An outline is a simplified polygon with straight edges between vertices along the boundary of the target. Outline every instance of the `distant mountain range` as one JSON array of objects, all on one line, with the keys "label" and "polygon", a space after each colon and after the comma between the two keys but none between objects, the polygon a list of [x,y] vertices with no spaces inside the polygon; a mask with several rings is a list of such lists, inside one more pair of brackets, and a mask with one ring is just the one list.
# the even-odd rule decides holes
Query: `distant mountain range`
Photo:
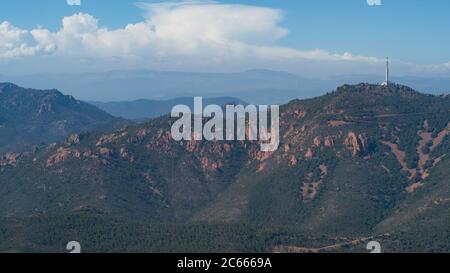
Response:
[{"label": "distant mountain range", "polygon": [[[130,101],[138,99],[164,100],[183,97],[202,96],[206,98],[217,97],[235,97],[253,104],[283,104],[293,99],[314,97],[322,95],[340,85],[345,84],[356,84],[361,82],[378,83],[382,81],[384,77],[383,72],[378,75],[359,75],[330,77],[325,79],[312,79],[284,72],[265,70],[252,70],[239,73],[197,73],[142,70],[128,70],[97,73],[67,74],[48,74],[44,73],[31,75],[0,75],[0,81],[14,82],[23,86],[43,89],[56,88],[85,101]],[[393,81],[407,85],[422,92],[436,94],[450,92],[450,78],[392,77]]]},{"label": "distant mountain range", "polygon": [[43,143],[47,144],[67,138],[71,133],[95,130],[104,131],[111,130],[127,123],[125,120],[117,118],[87,103],[79,101],[70,96],[66,96],[56,90],[44,90],[26,89],[10,83],[0,83],[0,154],[9,151],[14,151],[16,152],[28,150]]},{"label": "distant mountain range", "polygon": [[[108,102],[89,102],[92,104],[113,116],[120,117],[132,120],[144,120],[159,117],[170,113],[173,107],[177,105],[186,105],[193,109],[194,97],[186,97],[184,98],[179,98],[168,100],[146,100],[144,99],[132,101]],[[236,104],[247,105],[247,103],[239,99],[231,97],[220,97],[216,98],[203,99],[204,105],[209,105],[213,104],[221,106],[228,104],[238,105]]]},{"label": "distant mountain range", "polygon": [[[65,141],[29,154],[14,153],[0,160],[0,218],[0,238],[7,236],[10,240],[0,240],[0,251],[64,251],[61,246],[76,237],[90,251],[162,251],[167,252],[194,251],[297,252],[326,252],[365,251],[365,244],[369,239],[382,242],[384,252],[450,251],[450,167],[450,97],[423,94],[401,85],[387,86],[359,84],[342,86],[323,96],[305,100],[294,100],[280,108],[281,148],[272,153],[260,152],[258,142],[174,142],[170,135],[171,118],[164,116],[143,124],[133,125],[106,133],[73,134]],[[50,109],[46,106],[35,109]]]}]

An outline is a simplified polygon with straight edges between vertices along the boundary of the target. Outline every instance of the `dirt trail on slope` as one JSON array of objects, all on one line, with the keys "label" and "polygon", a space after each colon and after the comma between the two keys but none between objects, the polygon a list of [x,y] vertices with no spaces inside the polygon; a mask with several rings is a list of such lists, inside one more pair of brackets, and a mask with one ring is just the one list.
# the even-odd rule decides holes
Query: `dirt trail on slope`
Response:
[{"label": "dirt trail on slope", "polygon": [[411,169],[407,166],[406,159],[406,153],[398,148],[398,145],[390,142],[385,141],[381,141],[381,143],[385,145],[390,147],[392,152],[396,157],[399,163],[402,167],[402,170],[405,172],[409,173],[410,175],[409,179],[411,179],[415,177],[417,173],[417,170],[413,169]]},{"label": "dirt trail on slope", "polygon": [[273,248],[272,252],[275,253],[316,253],[331,252],[335,252],[344,247],[351,246],[356,246],[374,239],[376,237],[370,236],[372,237],[364,237],[353,240],[322,247],[318,248],[313,248],[293,246],[277,246]]},{"label": "dirt trail on slope", "polygon": [[[450,121],[445,129],[439,132],[435,138],[433,138],[433,133],[425,131],[418,131],[417,134],[420,138],[420,139],[416,148],[417,155],[419,156],[418,165],[416,169],[412,169],[408,168],[406,161],[406,153],[398,148],[398,145],[387,141],[380,141],[381,143],[390,147],[392,152],[396,156],[397,160],[402,167],[402,171],[406,172],[410,174],[409,179],[410,180],[414,179],[417,175],[419,173],[422,181],[417,182],[411,185],[406,189],[408,193],[412,193],[416,190],[424,185],[423,181],[427,179],[430,174],[430,170],[439,163],[446,154],[442,155],[437,158],[432,158],[431,154],[444,140],[450,133]],[[424,128],[428,130],[430,128],[427,119],[424,122]],[[432,166],[426,169],[427,162],[429,162],[431,159],[433,162]],[[430,145],[428,152],[424,152],[427,145]]]}]

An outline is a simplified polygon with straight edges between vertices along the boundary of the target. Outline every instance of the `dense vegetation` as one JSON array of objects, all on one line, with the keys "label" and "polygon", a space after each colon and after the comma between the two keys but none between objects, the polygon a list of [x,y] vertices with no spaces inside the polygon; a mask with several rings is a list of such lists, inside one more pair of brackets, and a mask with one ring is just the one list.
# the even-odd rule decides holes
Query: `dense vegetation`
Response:
[{"label": "dense vegetation", "polygon": [[350,252],[367,253],[366,247],[368,240],[376,240],[381,243],[383,252],[447,252],[450,246],[448,239],[450,234],[448,229],[443,231],[432,225],[423,226],[420,230],[415,229],[401,230],[386,234],[375,235],[368,239],[364,237],[338,237],[312,232],[308,232],[295,227],[271,225],[260,225],[252,223],[221,224],[203,223],[182,224],[178,223],[162,223],[146,222],[113,217],[89,212],[68,214],[63,216],[44,216],[21,219],[3,219],[0,223],[0,252],[36,252],[67,253],[66,246],[69,241],[75,240],[79,242],[84,253],[228,253],[260,253],[276,251],[281,246],[293,246],[299,248],[295,251],[312,252]]},{"label": "dense vegetation", "polygon": [[110,115],[89,104],[76,100],[70,96],[66,96],[55,90],[43,90],[25,89],[10,83],[0,83],[0,155],[5,152],[12,152],[27,151],[44,143],[47,144],[65,139],[69,134],[77,132],[96,130],[110,130],[116,128],[125,124],[126,122]]},{"label": "dense vegetation", "polygon": [[338,245],[321,251],[364,251],[365,238],[375,238],[381,241],[387,251],[449,251],[450,191],[449,167],[450,98],[422,94],[402,85],[381,86],[361,84],[353,86],[346,85],[327,95],[313,99],[293,101],[281,108],[281,146],[275,153],[261,153],[256,142],[175,142],[170,137],[171,119],[165,116],[140,125],[134,125],[108,134],[90,133],[74,135],[63,143],[46,147],[29,155],[22,155],[16,162],[0,161],[0,216],[5,219],[0,226],[1,238],[10,238],[0,243],[2,251],[58,251],[69,240],[83,241],[86,251],[170,252],[175,251],[211,252],[222,251],[263,252],[276,250],[289,252]]}]

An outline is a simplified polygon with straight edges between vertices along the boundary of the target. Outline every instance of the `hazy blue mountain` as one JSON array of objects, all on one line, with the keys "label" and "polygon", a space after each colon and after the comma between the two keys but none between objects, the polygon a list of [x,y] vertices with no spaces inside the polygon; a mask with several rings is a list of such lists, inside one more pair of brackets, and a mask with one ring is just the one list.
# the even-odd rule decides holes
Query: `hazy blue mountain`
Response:
[{"label": "hazy blue mountain", "polygon": [[[42,74],[8,76],[0,75],[0,81],[14,82],[23,86],[44,89],[56,88],[85,101],[128,101],[140,99],[147,99],[158,100],[192,96],[215,97],[236,97],[249,103],[264,104],[282,104],[297,98],[308,98],[322,95],[331,90],[335,87],[347,83],[354,84],[362,82],[375,83],[381,82],[384,76],[382,70],[380,75],[358,75],[338,76],[321,79],[311,79],[289,73],[269,70],[251,70],[239,73],[203,73],[175,72],[144,70],[125,70],[96,73],[66,74]],[[397,77],[393,76],[393,81],[410,86],[418,91],[436,94],[450,92],[450,78],[439,78]]]},{"label": "hazy blue mountain", "polygon": [[[168,100],[146,100],[144,99],[132,101],[108,102],[107,103],[99,102],[89,102],[92,104],[114,116],[134,120],[138,120],[154,118],[170,113],[172,108],[177,105],[186,105],[193,109],[194,97],[186,97],[184,98],[179,98]],[[228,104],[241,104],[246,105],[247,103],[239,99],[231,97],[221,97],[217,98],[204,99],[203,102],[206,105],[214,104],[222,106]]]},{"label": "hazy blue mountain", "polygon": [[85,101],[127,101],[139,99],[169,99],[192,96],[215,97],[237,97],[250,103],[262,103],[266,104],[283,103],[295,98],[302,98],[315,96],[323,90],[331,89],[334,85],[324,86],[323,80],[309,79],[288,73],[266,70],[252,70],[240,73],[203,73],[171,72],[144,70],[130,70],[128,71],[113,71],[101,73],[66,74],[41,74],[18,76],[0,76],[0,80],[6,80],[15,82],[24,86],[31,86],[37,88],[57,88]]}]

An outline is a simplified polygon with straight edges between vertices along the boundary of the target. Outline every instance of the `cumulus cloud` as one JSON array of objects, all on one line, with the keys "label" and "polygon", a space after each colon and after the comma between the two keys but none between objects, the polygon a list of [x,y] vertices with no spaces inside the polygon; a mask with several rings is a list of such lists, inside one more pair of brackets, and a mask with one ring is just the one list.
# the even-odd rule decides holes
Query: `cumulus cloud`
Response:
[{"label": "cumulus cloud", "polygon": [[66,0],[67,4],[71,6],[76,6],[74,5],[79,6],[81,5],[81,0]]},{"label": "cumulus cloud", "polygon": [[316,65],[318,72],[327,69],[334,70],[338,67],[358,67],[372,65],[378,66],[383,64],[384,60],[368,56],[361,56],[346,52],[337,53],[319,49],[307,51],[277,46],[277,42],[290,32],[279,24],[284,18],[283,12],[277,9],[246,5],[191,1],[172,3],[141,3],[137,5],[146,12],[145,20],[117,29],[109,29],[100,25],[98,19],[86,13],[79,13],[63,18],[61,28],[53,32],[43,28],[28,30],[19,29],[4,21],[0,26],[0,60],[6,59],[44,55],[51,55],[53,62],[72,67],[86,65],[100,69],[135,67],[161,69],[204,70],[218,70],[227,68],[231,70],[261,67],[288,70],[296,69],[301,66]]},{"label": "cumulus cloud", "polygon": [[371,6],[380,6],[382,5],[382,1],[380,0],[367,0],[367,4]]},{"label": "cumulus cloud", "polygon": [[51,34],[47,31],[42,29],[36,29],[31,31],[20,29],[14,26],[10,22],[5,21],[0,24],[0,60],[3,58],[14,58],[26,56],[33,56],[40,53],[44,53],[47,54],[55,51],[56,45],[52,43],[46,43],[48,37],[44,37]]},{"label": "cumulus cloud", "polygon": [[288,34],[288,30],[278,26],[279,22],[283,19],[283,13],[275,9],[251,6],[223,4],[186,2],[184,3],[140,4],[140,7],[148,11],[148,23],[154,27],[156,35],[162,39],[172,39],[178,42],[187,42],[192,46],[196,46],[193,44],[209,43],[218,44],[230,41],[239,41],[245,43],[263,43],[272,42],[281,38]]},{"label": "cumulus cloud", "polygon": [[[22,36],[29,33],[33,38],[42,52],[51,53],[57,48],[58,54],[83,54],[95,57],[104,56],[127,57],[134,56],[158,58],[209,56],[211,60],[234,58],[238,59],[248,57],[268,59],[279,58],[300,58],[324,60],[361,61],[376,61],[375,59],[361,56],[354,56],[349,53],[335,54],[320,50],[308,51],[300,51],[288,48],[275,47],[275,43],[288,34],[288,30],[278,25],[284,17],[283,12],[276,9],[234,4],[221,4],[209,2],[191,2],[147,4],[143,3],[138,5],[147,12],[147,20],[134,24],[130,24],[121,29],[111,30],[99,26],[98,19],[88,14],[78,13],[63,19],[61,29],[53,33],[43,29],[29,31],[14,29],[8,24],[2,28],[8,28],[8,35]],[[11,44],[10,49],[24,47],[29,48],[26,42],[21,43],[17,42],[16,47]],[[40,53],[36,51],[27,55]]]}]

